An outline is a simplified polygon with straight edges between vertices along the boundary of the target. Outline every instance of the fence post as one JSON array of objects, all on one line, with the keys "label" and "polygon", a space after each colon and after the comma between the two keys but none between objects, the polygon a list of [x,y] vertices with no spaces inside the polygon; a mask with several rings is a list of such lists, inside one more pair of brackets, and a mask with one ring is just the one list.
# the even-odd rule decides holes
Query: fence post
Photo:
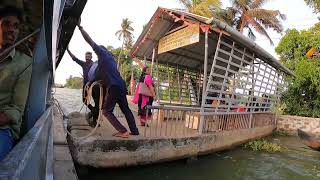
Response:
[{"label": "fence post", "polygon": [[249,128],[252,128],[252,113],[250,113],[249,122]]},{"label": "fence post", "polygon": [[203,112],[204,114],[205,96],[207,80],[207,76],[208,60],[208,31],[206,31],[205,34],[205,47],[204,64],[204,74],[203,85],[202,102],[200,113],[200,117],[199,130],[198,128],[199,134],[201,134],[203,133],[204,123],[204,117]]}]

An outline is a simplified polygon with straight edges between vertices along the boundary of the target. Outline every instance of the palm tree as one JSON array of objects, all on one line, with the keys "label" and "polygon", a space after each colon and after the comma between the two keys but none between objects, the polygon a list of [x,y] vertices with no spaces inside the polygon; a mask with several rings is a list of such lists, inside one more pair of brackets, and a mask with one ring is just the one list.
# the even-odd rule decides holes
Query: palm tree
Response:
[{"label": "palm tree", "polygon": [[221,7],[221,1],[219,0],[179,0],[180,3],[185,7],[188,12],[196,14],[201,16],[208,17],[210,17],[209,18],[214,16],[214,12],[210,10],[210,7]]},{"label": "palm tree", "polygon": [[124,43],[124,48],[127,50],[131,50],[133,47],[134,41],[132,37],[132,36],[128,38]]},{"label": "palm tree", "polygon": [[279,10],[268,10],[260,8],[269,0],[231,0],[232,6],[233,7],[229,7],[225,10],[225,14],[224,18],[229,18],[229,22],[239,31],[242,33],[246,27],[248,30],[248,36],[253,39],[255,39],[255,34],[253,33],[253,29],[259,33],[267,37],[273,46],[273,42],[268,34],[265,30],[270,28],[274,30],[279,33],[283,32],[283,27],[280,20],[285,20],[286,16],[283,14],[281,14]]},{"label": "palm tree", "polygon": [[118,67],[119,69],[119,64],[121,56],[123,49],[127,43],[127,46],[129,42],[132,42],[132,34],[134,30],[131,26],[132,22],[128,18],[124,18],[126,19],[123,19],[121,25],[121,29],[116,32],[115,35],[119,37],[118,38],[119,40],[123,39],[122,46],[118,59]]}]

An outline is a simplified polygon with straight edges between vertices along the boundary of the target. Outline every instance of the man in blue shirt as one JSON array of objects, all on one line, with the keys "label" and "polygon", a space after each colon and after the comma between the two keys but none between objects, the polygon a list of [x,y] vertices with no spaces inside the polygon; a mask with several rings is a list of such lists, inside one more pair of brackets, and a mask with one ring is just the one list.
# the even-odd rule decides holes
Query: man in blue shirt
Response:
[{"label": "man in blue shirt", "polygon": [[[85,55],[85,61],[83,61],[79,59],[72,53],[71,52],[68,47],[67,50],[67,51],[70,56],[71,56],[72,60],[76,62],[76,63],[82,67],[83,73],[83,86],[84,88],[85,86],[88,81],[88,73],[93,63],[92,58],[92,53],[90,52],[86,52]],[[83,96],[85,94],[84,89],[83,87]],[[83,103],[85,101],[84,97],[83,99]]]},{"label": "man in blue shirt", "polygon": [[97,124],[96,123],[99,113],[99,100],[100,90],[98,86],[94,86],[92,90],[92,95],[95,105],[96,106],[93,106],[87,102],[85,100],[85,96],[86,98],[87,94],[84,87],[88,82],[92,82],[90,84],[94,81],[96,80],[95,74],[96,68],[97,63],[92,61],[92,53],[88,51],[88,52],[85,53],[85,61],[78,59],[67,47],[67,51],[70,56],[71,56],[72,60],[82,67],[83,73],[83,97],[82,101],[87,105],[91,112],[91,115],[89,112],[89,118],[93,117],[93,118],[92,122],[89,122],[89,125],[93,127]]},{"label": "man in blue shirt", "polygon": [[86,42],[91,46],[98,57],[98,73],[99,79],[103,80],[104,86],[105,84],[107,96],[105,96],[104,107],[103,113],[113,126],[118,132],[114,133],[113,136],[127,138],[129,134],[126,129],[113,114],[113,112],[116,102],[125,116],[131,132],[130,135],[139,135],[139,132],[136,126],[135,120],[133,115],[128,105],[127,98],[126,99],[127,90],[125,82],[122,78],[117,68],[117,64],[111,52],[110,52],[103,46],[98,46],[91,38],[79,23],[78,26],[81,33]]}]

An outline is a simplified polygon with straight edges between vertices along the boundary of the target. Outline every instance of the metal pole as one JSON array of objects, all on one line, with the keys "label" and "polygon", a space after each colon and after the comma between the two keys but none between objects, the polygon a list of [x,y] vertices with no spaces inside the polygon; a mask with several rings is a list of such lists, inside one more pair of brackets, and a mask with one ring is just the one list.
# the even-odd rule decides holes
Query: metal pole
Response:
[{"label": "metal pole", "polygon": [[169,99],[171,105],[171,94],[170,81],[170,75],[169,66],[167,62],[167,72],[168,82],[168,86],[170,87],[167,87],[169,91]]},{"label": "metal pole", "polygon": [[204,76],[203,83],[202,100],[201,107],[199,128],[198,130],[201,135],[203,131],[204,119],[204,114],[203,116],[205,102],[205,98],[206,88],[205,89],[207,82],[207,77],[208,55],[208,31],[206,31],[205,34],[205,47],[204,64]]},{"label": "metal pole", "polygon": [[[251,85],[252,89],[252,95],[254,99],[255,97],[255,101],[256,102],[252,103],[253,107],[253,111],[256,111],[256,107],[259,96],[259,93],[257,97],[256,98],[254,94],[255,92],[255,84],[256,82],[254,77],[255,73],[254,63],[255,61],[255,57],[254,59],[253,57],[251,66],[252,70],[251,76],[252,80],[251,79],[252,83],[252,87]],[[254,58],[254,53],[253,56]],[[253,100],[252,98],[251,101]]]},{"label": "metal pole", "polygon": [[177,68],[178,82],[178,88],[179,100],[180,104],[182,104],[181,89],[180,78],[180,74],[179,67],[177,64]]},{"label": "metal pole", "polygon": [[[276,97],[275,104],[276,108],[277,107],[280,100],[280,94],[279,90],[280,92],[278,85],[279,87],[280,81],[279,83],[280,79],[280,72],[276,72],[278,73],[274,75],[276,76],[276,75],[278,76],[276,82],[277,80],[276,84],[277,82],[275,90]],[[278,120],[277,116],[278,118],[277,114],[278,116],[278,112],[276,109],[274,121],[274,125],[277,125],[277,118]]]},{"label": "metal pole", "polygon": [[200,105],[200,98],[201,84],[201,72],[202,66],[200,66],[199,71],[198,87],[197,100],[198,98],[198,105]]},{"label": "metal pole", "polygon": [[[159,72],[159,68],[158,59],[156,59],[157,69],[156,75],[157,77],[157,94],[156,92],[157,97],[157,101],[159,104],[160,100],[160,93],[159,89],[160,83]],[[157,111],[160,112],[160,110]]]},{"label": "metal pole", "polygon": [[151,69],[151,75],[153,71],[153,66],[155,57],[155,53],[156,51],[154,47],[153,50],[152,58]]},{"label": "metal pole", "polygon": [[[251,95],[249,92],[249,106],[248,108],[250,111],[251,112],[255,111],[255,109],[253,104],[254,100],[253,102],[254,92],[254,85],[252,82],[251,87],[251,91],[250,89]],[[250,67],[249,74],[247,76],[247,81],[249,81],[249,77],[251,74],[250,70],[251,71],[253,71],[252,68],[254,59],[252,59],[252,61],[250,63]]]}]

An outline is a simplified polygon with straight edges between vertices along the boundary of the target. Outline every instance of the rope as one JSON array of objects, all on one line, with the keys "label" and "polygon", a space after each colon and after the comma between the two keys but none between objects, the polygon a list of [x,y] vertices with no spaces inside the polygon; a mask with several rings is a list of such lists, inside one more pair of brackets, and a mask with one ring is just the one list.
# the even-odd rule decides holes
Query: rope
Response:
[{"label": "rope", "polygon": [[78,112],[80,113],[83,108],[85,104],[83,102],[82,106]]},{"label": "rope", "polygon": [[[88,83],[85,87],[85,91],[87,91],[87,96],[85,97],[86,101],[84,102],[90,102],[92,97],[92,90],[95,85],[99,85],[100,90],[99,101],[99,113],[96,126],[95,127],[90,133],[85,136],[81,137],[76,137],[74,136],[70,133],[64,123],[64,128],[67,134],[72,138],[78,140],[83,140],[93,135],[96,131],[100,124],[101,126],[103,119],[102,113],[103,97],[103,86],[101,82],[102,81],[96,81],[92,83],[93,84],[89,87]],[[59,102],[55,98],[55,102],[57,102],[58,109],[59,111],[62,115],[64,120],[68,119],[68,115],[67,117],[62,110]]]},{"label": "rope", "polygon": [[[85,105],[89,105],[88,104],[91,100],[90,98],[92,94],[92,93],[91,91],[89,95],[88,92],[89,94],[90,85],[89,87],[90,82],[89,82],[85,85],[84,90],[86,93],[87,91],[87,95],[86,97],[84,92],[82,95],[84,95],[81,97],[85,99],[85,100],[83,104],[82,105],[82,106],[78,112],[80,113],[84,106]],[[86,107],[86,111],[84,112],[87,112],[87,106]]]}]

